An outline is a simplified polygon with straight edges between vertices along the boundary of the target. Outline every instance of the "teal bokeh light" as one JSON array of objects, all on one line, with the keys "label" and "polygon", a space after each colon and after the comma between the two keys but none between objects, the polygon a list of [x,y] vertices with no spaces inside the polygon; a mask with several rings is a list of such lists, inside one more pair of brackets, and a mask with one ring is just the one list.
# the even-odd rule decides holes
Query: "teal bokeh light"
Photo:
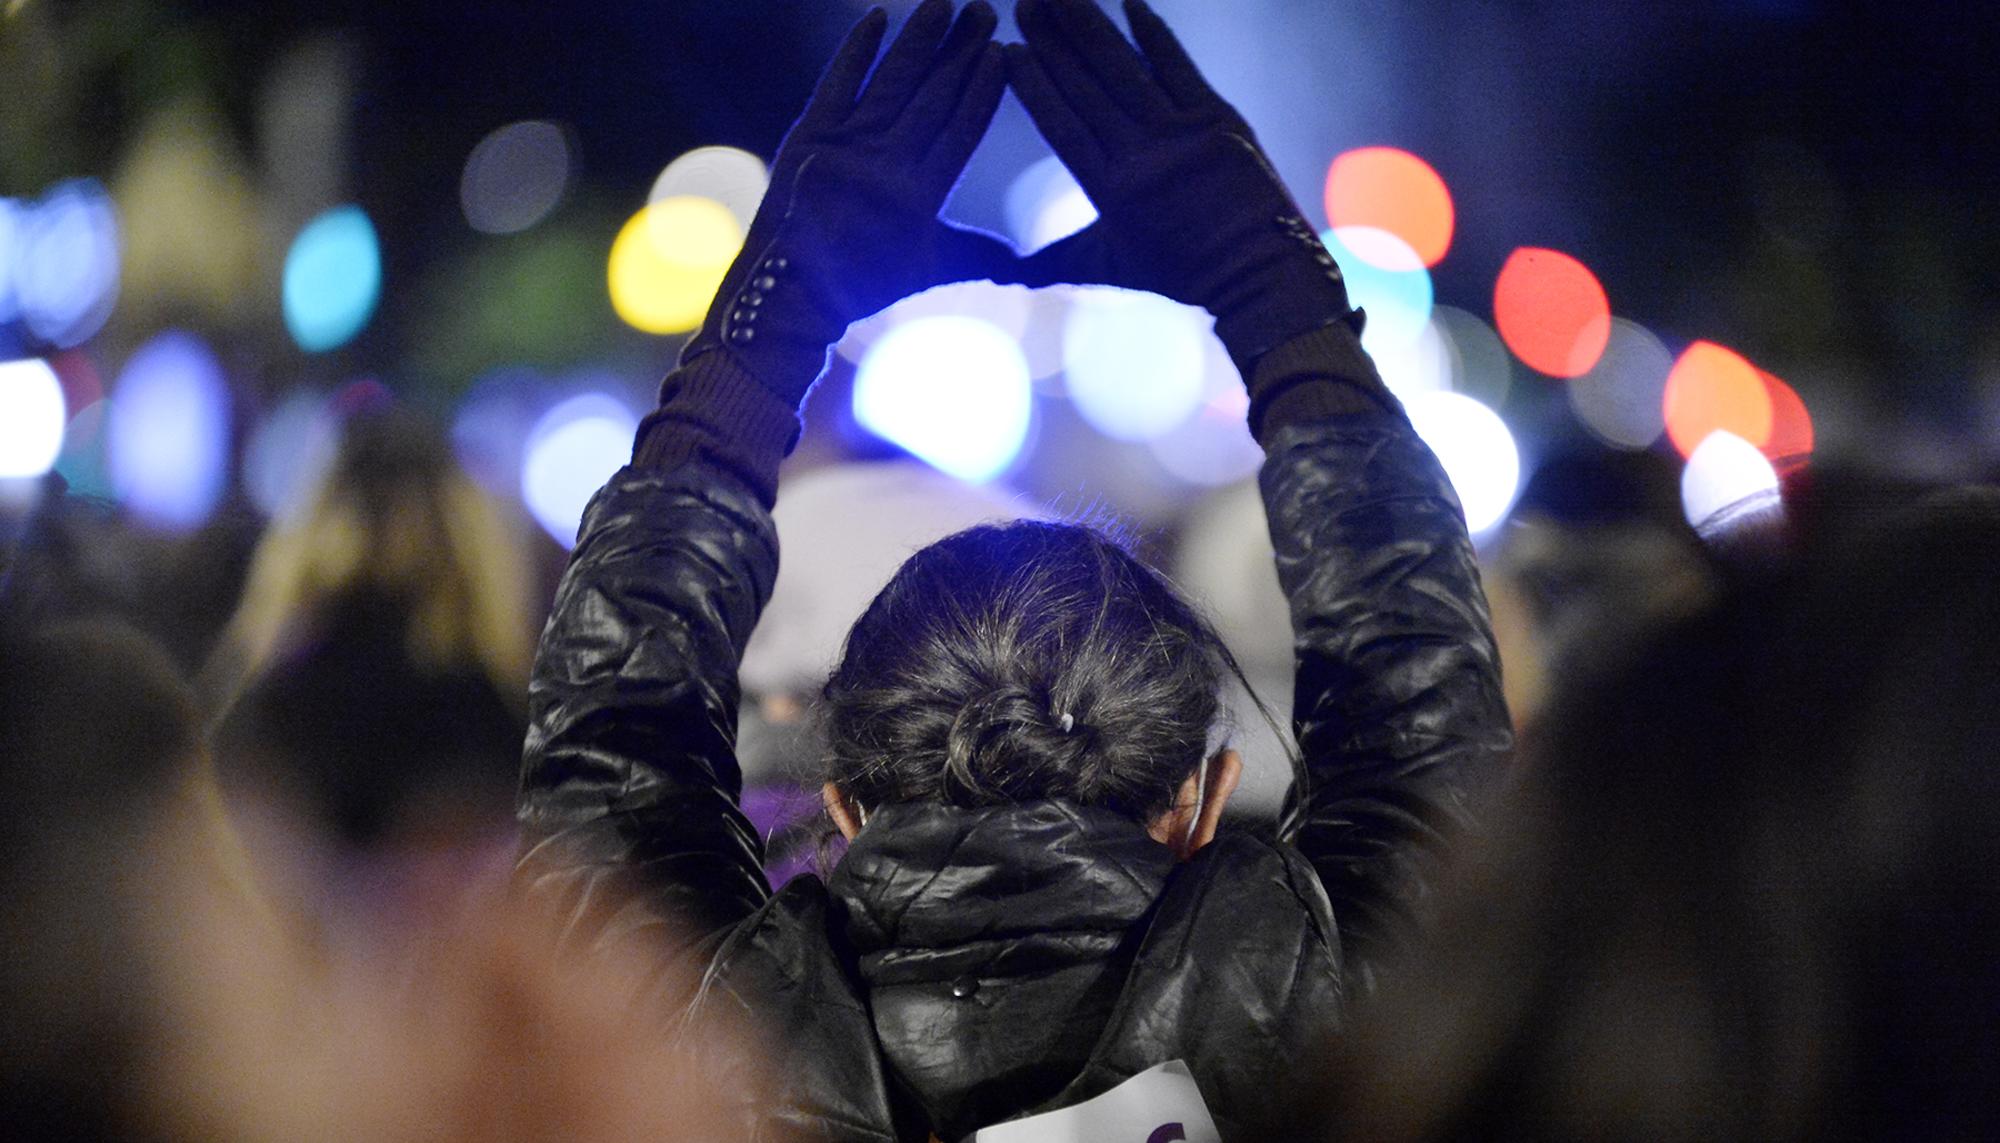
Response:
[{"label": "teal bokeh light", "polygon": [[359,206],[347,205],[325,212],[306,225],[294,241],[286,259],[283,281],[283,309],[286,325],[295,342],[306,352],[326,352],[347,343],[365,327],[379,300],[382,273],[380,249],[374,226]]},{"label": "teal bokeh light", "polygon": [[1350,302],[1367,313],[1361,344],[1373,355],[1391,353],[1417,343],[1429,321],[1434,303],[1433,281],[1418,255],[1399,238],[1379,229],[1355,226],[1325,231],[1320,237],[1343,273]]}]

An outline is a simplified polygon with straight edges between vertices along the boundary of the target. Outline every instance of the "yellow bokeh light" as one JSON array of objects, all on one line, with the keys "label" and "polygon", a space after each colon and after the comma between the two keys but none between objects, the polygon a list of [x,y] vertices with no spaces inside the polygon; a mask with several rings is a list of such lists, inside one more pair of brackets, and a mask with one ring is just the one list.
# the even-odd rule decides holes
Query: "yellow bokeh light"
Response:
[{"label": "yellow bokeh light", "polygon": [[656,334],[682,333],[695,329],[701,322],[726,271],[744,242],[744,230],[733,214],[719,202],[699,196],[673,196],[651,204],[629,219],[613,243],[608,266],[608,286],[613,307],[623,321],[644,332]]}]

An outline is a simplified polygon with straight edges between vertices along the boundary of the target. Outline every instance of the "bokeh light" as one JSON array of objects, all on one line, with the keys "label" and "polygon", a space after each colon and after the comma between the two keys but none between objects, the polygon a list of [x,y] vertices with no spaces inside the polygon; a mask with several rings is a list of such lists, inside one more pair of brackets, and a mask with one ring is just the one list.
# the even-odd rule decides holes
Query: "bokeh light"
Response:
[{"label": "bokeh light", "polygon": [[561,126],[541,119],[506,124],[485,136],[470,153],[460,179],[460,202],[467,222],[474,230],[491,234],[509,234],[526,230],[542,220],[559,204],[571,179],[572,157],[568,138]]},{"label": "bokeh light", "polygon": [[67,416],[62,388],[54,369],[39,358],[0,362],[0,479],[41,476],[53,466],[61,453]]},{"label": "bokeh light", "polygon": [[520,480],[521,498],[537,522],[564,548],[573,547],[586,505],[607,480],[629,461],[639,418],[619,399],[599,391],[575,396],[556,405],[541,417],[529,434]]},{"label": "bokeh light", "polygon": [[300,230],[287,255],[283,272],[282,303],[287,329],[300,349],[310,353],[330,351],[348,342],[366,326],[378,303],[382,282],[381,254],[374,225],[359,206],[349,204],[324,212]]},{"label": "bokeh light", "polygon": [[720,204],[734,216],[740,228],[747,232],[769,185],[769,172],[763,160],[748,151],[726,146],[706,146],[689,151],[668,164],[654,182],[648,197],[649,205],[675,197],[694,196],[712,200]]},{"label": "bokeh light", "polygon": [[1498,414],[1474,399],[1458,393],[1435,391],[1415,394],[1403,401],[1413,427],[1437,456],[1461,502],[1469,531],[1483,533],[1503,521],[1518,492],[1521,472],[1520,454],[1512,433]]},{"label": "bokeh light", "polygon": [[1677,451],[1687,458],[1716,431],[1725,431],[1759,449],[1771,439],[1773,412],[1771,396],[1759,371],[1736,352],[1708,341],[1696,341],[1685,350],[1671,368],[1663,391],[1662,408],[1666,432]]},{"label": "bokeh light", "polygon": [[20,230],[14,269],[14,301],[27,328],[41,340],[65,348],[86,340],[102,327],[116,301],[119,279],[119,229],[115,208],[102,187],[93,180],[74,180],[57,185],[17,224]]},{"label": "bokeh light", "polygon": [[876,343],[859,367],[851,406],[858,424],[940,470],[973,484],[990,480],[1008,469],[1025,444],[1030,424],[1031,398],[1029,370],[1017,344],[1006,332],[978,318],[943,314],[900,325]]},{"label": "bokeh light", "polygon": [[525,462],[525,445],[541,412],[549,405],[547,381],[534,371],[525,367],[511,366],[489,372],[475,381],[458,405],[451,424],[450,437],[455,457],[469,476],[490,494],[510,500],[519,499],[521,488],[520,474]]},{"label": "bokeh light", "polygon": [[1663,399],[1667,380],[1675,359],[1658,337],[1643,326],[1622,318],[1614,318],[1605,350],[1595,366],[1566,385],[1567,397],[1576,416],[1597,438],[1614,447],[1634,450],[1649,448],[1665,430]]},{"label": "bokeh light", "polygon": [[1190,417],[1202,401],[1206,347],[1213,321],[1205,312],[1149,293],[1103,288],[1080,292],[1072,303],[1064,334],[1065,389],[1082,417],[1106,436],[1121,440],[1145,441],[1166,433]]},{"label": "bokeh light", "polygon": [[891,330],[910,322],[936,316],[970,316],[990,323],[1018,341],[1026,334],[1035,306],[1034,292],[1022,286],[1002,286],[985,280],[944,284],[899,300],[887,308],[852,324],[835,348],[842,357],[857,363],[864,360],[870,348]]},{"label": "bokeh light", "polygon": [[1525,247],[1514,250],[1503,266],[1496,281],[1494,303],[1496,326],[1507,346],[1527,365],[1552,377],[1573,378],[1589,371],[1603,354],[1611,332],[1611,312],[1607,295],[1595,275],[1581,262],[1559,251]]},{"label": "bokeh light", "polygon": [[1005,211],[1011,236],[1023,251],[1033,251],[1085,228],[1098,217],[1098,213],[1073,176],[1057,157],[1048,156],[1027,167],[1010,185],[1005,198]]},{"label": "bokeh light", "polygon": [[62,387],[65,407],[75,413],[104,398],[106,391],[93,358],[80,347],[51,355],[47,360]]},{"label": "bokeh light", "polygon": [[1772,424],[1770,436],[1761,450],[1775,463],[1788,465],[1801,462],[1813,452],[1815,436],[1812,418],[1803,400],[1791,386],[1768,372],[1759,371],[1772,405]]},{"label": "bokeh light", "polygon": [[61,453],[54,467],[68,484],[72,494],[107,498],[116,494],[109,477],[105,445],[106,425],[111,407],[111,401],[100,399],[84,407],[72,416],[65,431]]},{"label": "bokeh light", "polygon": [[1217,338],[1207,338],[1201,400],[1194,414],[1166,433],[1148,442],[1151,455],[1167,473],[1188,484],[1207,487],[1231,484],[1253,475],[1261,465],[1264,453],[1249,432],[1247,418],[1249,398],[1236,367]]},{"label": "bokeh light", "polygon": [[1699,528],[1724,511],[1751,501],[1776,498],[1780,485],[1779,478],[1768,458],[1752,443],[1725,430],[1710,433],[1693,451],[1682,473],[1681,489],[1684,512],[1689,523]]},{"label": "bokeh light", "polygon": [[0,326],[15,321],[19,314],[16,283],[25,235],[26,212],[16,199],[0,197]]},{"label": "bokeh light", "polygon": [[1415,343],[1424,333],[1434,304],[1433,283],[1416,252],[1398,236],[1379,229],[1364,227],[1344,227],[1325,232],[1321,238],[1344,274],[1350,303],[1366,310],[1366,322],[1361,341],[1370,354],[1386,354]]},{"label": "bokeh light", "polygon": [[329,400],[318,392],[302,388],[284,397],[258,425],[245,447],[242,462],[242,483],[249,498],[266,517],[274,519],[289,517],[304,507],[336,456],[341,426]]},{"label": "bokeh light", "polygon": [[1453,389],[1455,365],[1452,348],[1438,322],[1428,320],[1415,340],[1407,344],[1384,349],[1374,354],[1373,359],[1384,383],[1401,399],[1415,393]]},{"label": "bokeh light", "polygon": [[656,334],[684,333],[699,326],[727,270],[741,248],[746,231],[723,204],[698,196],[673,196],[647,206],[626,223],[613,244],[608,267],[608,286],[612,305],[622,320],[644,332]]},{"label": "bokeh light", "polygon": [[[1428,163],[1409,152],[1389,147],[1367,147],[1344,152],[1331,163],[1325,185],[1325,208],[1331,228],[1366,227],[1394,234],[1417,255],[1422,266],[1435,266],[1447,253],[1454,233],[1455,211],[1446,183]],[[1393,261],[1382,264],[1383,269],[1396,270],[1406,268]],[[1356,251],[1370,258],[1374,252],[1365,247]]]},{"label": "bokeh light", "polygon": [[146,343],[128,360],[114,388],[106,428],[107,461],[112,488],[138,521],[165,531],[189,531],[207,519],[224,491],[230,430],[229,393],[221,366],[207,346],[193,334],[169,330]]},{"label": "bokeh light", "polygon": [[1488,407],[1497,409],[1503,406],[1511,390],[1515,369],[1511,356],[1495,330],[1484,320],[1469,312],[1455,307],[1440,305],[1433,308],[1431,322],[1449,352],[1451,371],[1450,389],[1475,398]]}]

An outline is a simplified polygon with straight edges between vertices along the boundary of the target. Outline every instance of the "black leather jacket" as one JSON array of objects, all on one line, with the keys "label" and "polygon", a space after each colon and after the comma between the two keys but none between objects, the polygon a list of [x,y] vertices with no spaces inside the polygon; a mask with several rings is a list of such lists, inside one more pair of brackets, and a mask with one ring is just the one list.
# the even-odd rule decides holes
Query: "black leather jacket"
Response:
[{"label": "black leather jacket", "polygon": [[1400,415],[1382,411],[1280,426],[1271,436],[1261,484],[1297,638],[1296,729],[1306,772],[1281,843],[1225,834],[1183,865],[1135,823],[1106,812],[1051,802],[969,812],[931,804],[881,807],[827,882],[804,876],[773,896],[760,870],[761,842],[737,807],[740,778],[733,756],[738,658],[771,588],[778,560],[773,526],[757,495],[727,469],[694,459],[669,470],[624,469],[590,506],[535,667],[520,817],[526,834],[519,883],[558,910],[579,945],[658,940],[702,967],[698,990],[671,1000],[681,1014],[743,1013],[767,1027],[776,1090],[744,1100],[744,1137],[804,1135],[849,1140],[955,1140],[981,1125],[1082,1100],[1166,1059],[1185,1059],[1227,1136],[1257,1138],[1311,1051],[1336,1030],[1343,1002],[1424,893],[1425,880],[1482,775],[1492,773],[1511,741],[1486,609],[1463,520],[1443,472]]}]

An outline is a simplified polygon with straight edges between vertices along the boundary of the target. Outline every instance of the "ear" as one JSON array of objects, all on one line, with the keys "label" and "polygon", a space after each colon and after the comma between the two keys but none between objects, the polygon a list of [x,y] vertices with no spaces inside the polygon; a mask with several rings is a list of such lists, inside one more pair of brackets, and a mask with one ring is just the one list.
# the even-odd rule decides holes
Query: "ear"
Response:
[{"label": "ear", "polygon": [[854,805],[845,793],[832,781],[822,784],[822,800],[826,811],[838,830],[846,840],[852,841],[861,830],[862,822]]},{"label": "ear", "polygon": [[1235,750],[1225,748],[1209,760],[1205,768],[1190,775],[1177,793],[1175,806],[1154,823],[1149,832],[1156,839],[1173,849],[1178,859],[1185,861],[1215,838],[1227,802],[1239,784],[1243,769],[1241,757]]},{"label": "ear", "polygon": [[1227,802],[1239,785],[1243,770],[1242,758],[1233,748],[1225,748],[1209,761],[1205,784],[1202,789],[1199,812],[1188,835],[1188,856],[1214,840]]}]

